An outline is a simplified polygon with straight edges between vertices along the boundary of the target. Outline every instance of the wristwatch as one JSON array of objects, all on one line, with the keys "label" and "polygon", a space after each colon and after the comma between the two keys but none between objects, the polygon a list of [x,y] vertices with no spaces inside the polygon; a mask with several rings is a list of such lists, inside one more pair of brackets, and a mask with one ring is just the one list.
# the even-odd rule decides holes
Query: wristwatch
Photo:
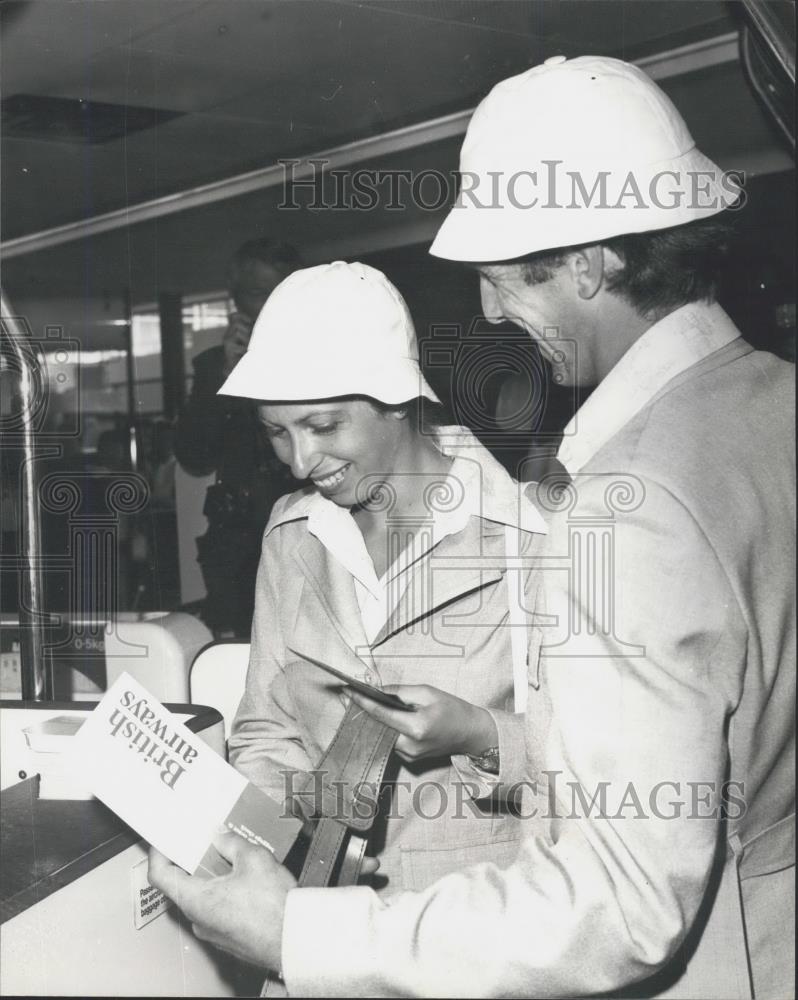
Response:
[{"label": "wristwatch", "polygon": [[499,747],[495,746],[486,749],[477,755],[468,754],[466,755],[473,765],[478,769],[494,775],[498,775],[500,770],[500,760]]}]

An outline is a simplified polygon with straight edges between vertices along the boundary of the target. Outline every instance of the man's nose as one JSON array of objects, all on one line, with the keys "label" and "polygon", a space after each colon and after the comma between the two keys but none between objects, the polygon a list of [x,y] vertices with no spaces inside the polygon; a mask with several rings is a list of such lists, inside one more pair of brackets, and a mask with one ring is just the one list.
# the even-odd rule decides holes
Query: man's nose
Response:
[{"label": "man's nose", "polygon": [[500,301],[495,289],[491,283],[485,278],[481,276],[480,281],[480,291],[483,315],[489,322],[494,323],[502,322],[505,318],[502,311]]}]

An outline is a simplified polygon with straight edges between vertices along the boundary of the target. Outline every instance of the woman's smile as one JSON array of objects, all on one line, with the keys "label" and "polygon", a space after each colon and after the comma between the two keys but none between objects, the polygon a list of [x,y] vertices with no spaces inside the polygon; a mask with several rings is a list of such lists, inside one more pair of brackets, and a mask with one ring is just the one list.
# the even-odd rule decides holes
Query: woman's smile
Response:
[{"label": "woman's smile", "polygon": [[311,477],[313,484],[323,492],[332,492],[342,483],[351,464],[352,463],[346,463],[338,469],[331,473],[322,477],[315,476]]}]

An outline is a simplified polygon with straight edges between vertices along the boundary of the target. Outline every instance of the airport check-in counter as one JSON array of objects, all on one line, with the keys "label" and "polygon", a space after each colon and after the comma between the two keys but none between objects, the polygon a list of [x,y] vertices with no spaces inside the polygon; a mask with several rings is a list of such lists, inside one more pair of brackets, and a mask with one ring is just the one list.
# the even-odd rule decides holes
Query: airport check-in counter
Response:
[{"label": "airport check-in counter", "polygon": [[[52,616],[58,623],[47,626],[46,640],[54,677],[54,698],[69,701],[97,701],[123,672],[128,672],[162,702],[189,702],[189,677],[191,666],[198,652],[213,641],[213,633],[197,618],[185,612],[156,612],[118,612],[107,618],[83,619],[62,613]],[[17,617],[3,616],[0,620],[0,697],[7,699],[19,698],[21,690],[20,626]]]},{"label": "airport check-in counter", "polygon": [[[263,975],[225,956],[193,935],[189,924],[147,884],[147,844],[97,799],[41,799],[36,756],[28,746],[22,731],[33,723],[58,716],[81,716],[93,711],[94,703],[4,701],[0,703],[2,743],[1,817],[3,870],[0,939],[0,995],[221,996],[258,995]],[[167,707],[220,753],[224,753],[223,721],[217,710],[188,704],[171,704]]]}]

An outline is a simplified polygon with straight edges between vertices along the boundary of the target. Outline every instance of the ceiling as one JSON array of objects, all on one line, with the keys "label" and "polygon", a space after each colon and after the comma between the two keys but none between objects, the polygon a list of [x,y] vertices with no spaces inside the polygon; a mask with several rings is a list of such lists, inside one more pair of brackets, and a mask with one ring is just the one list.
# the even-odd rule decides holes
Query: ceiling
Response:
[{"label": "ceiling", "polygon": [[275,162],[280,157],[306,153],[474,105],[494,83],[555,53],[576,54],[588,50],[634,58],[681,42],[729,31],[734,27],[725,3],[709,1],[576,0],[549,2],[514,0],[390,0],[370,3],[335,0],[77,0],[66,2],[35,1],[3,3],[2,97],[28,94],[184,112],[170,121],[101,145],[4,137],[2,222],[4,240]]},{"label": "ceiling", "polygon": [[[588,51],[637,59],[737,30],[740,5],[714,0],[234,0],[13,0],[0,4],[2,34],[1,97],[26,94],[180,113],[148,127],[99,144],[2,135],[2,239],[6,241],[164,196],[267,165],[473,107],[494,83],[556,53],[575,55]],[[187,289],[222,273],[224,259],[241,239],[267,229],[322,254],[333,248],[341,255],[362,230],[387,246],[398,224],[423,235],[432,220],[405,213],[400,221],[379,213],[353,218],[275,213],[275,194],[262,192],[11,259],[4,266],[4,281],[24,294],[126,286],[136,298],[152,296],[165,284]],[[775,144],[769,127],[735,62],[662,82],[686,116],[700,146],[721,160]],[[455,167],[460,137],[408,153],[393,163]],[[732,117],[718,115],[719,102],[728,106]]]}]

